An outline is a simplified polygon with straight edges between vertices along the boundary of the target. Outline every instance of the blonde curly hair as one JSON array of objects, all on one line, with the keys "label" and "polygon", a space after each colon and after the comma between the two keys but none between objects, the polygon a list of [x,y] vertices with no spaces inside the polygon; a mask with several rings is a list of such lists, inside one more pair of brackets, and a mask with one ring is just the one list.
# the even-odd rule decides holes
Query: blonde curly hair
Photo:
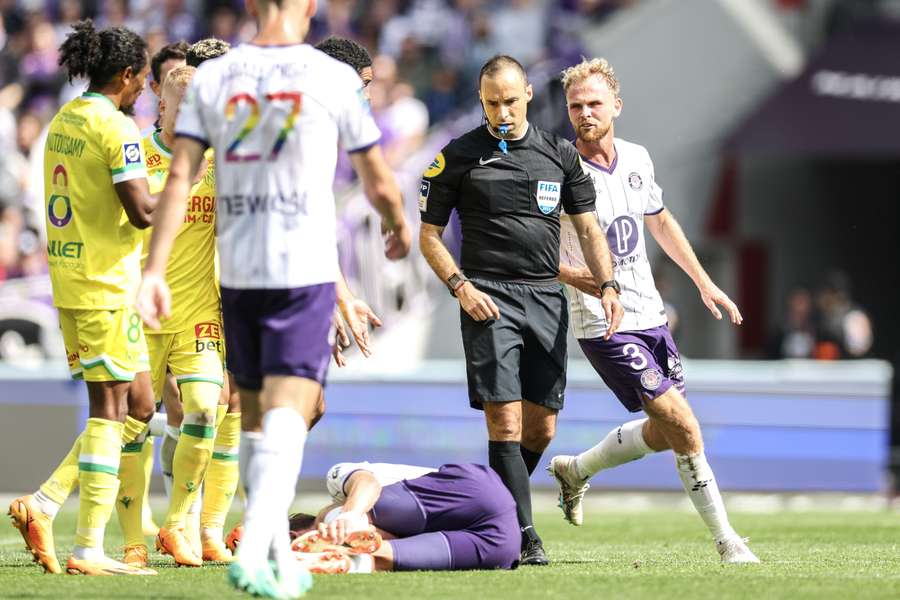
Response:
[{"label": "blonde curly hair", "polygon": [[616,78],[614,70],[607,60],[603,58],[594,58],[589,60],[584,58],[581,63],[568,68],[563,71],[561,75],[561,82],[566,93],[572,86],[585,80],[592,76],[597,76],[604,80],[615,97],[619,97],[620,87],[618,79]]}]

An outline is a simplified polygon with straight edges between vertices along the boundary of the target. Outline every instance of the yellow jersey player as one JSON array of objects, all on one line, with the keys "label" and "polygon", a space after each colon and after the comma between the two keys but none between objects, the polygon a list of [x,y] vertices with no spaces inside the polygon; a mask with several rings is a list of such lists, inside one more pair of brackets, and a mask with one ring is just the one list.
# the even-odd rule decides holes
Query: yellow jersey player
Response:
[{"label": "yellow jersey player", "polygon": [[[44,158],[49,269],[71,374],[87,383],[90,407],[87,423],[68,456],[37,493],[13,500],[9,512],[36,560],[49,572],[61,572],[53,547],[52,519],[75,484],[80,486],[80,501],[74,551],[66,566],[67,573],[91,575],[153,575],[156,571],[132,567],[105,557],[103,549],[104,530],[115,502],[121,446],[141,434],[154,410],[149,382],[147,348],[140,319],[130,308],[140,279],[141,228],[148,227],[154,203],[148,191],[140,134],[134,121],[126,116],[143,90],[149,66],[145,41],[124,27],[96,31],[90,20],[77,23],[60,50],[60,64],[67,68],[69,77],[87,76],[90,81],[88,92],[64,105],[50,123]],[[129,406],[127,417],[121,408]]]},{"label": "yellow jersey player", "polygon": [[[161,396],[167,370],[178,382],[184,415],[172,465],[173,486],[166,520],[157,537],[157,547],[174,558],[177,564],[191,566],[203,564],[185,538],[185,516],[196,495],[213,454],[217,407],[224,382],[224,349],[215,263],[215,174],[211,156],[207,155],[206,168],[196,177],[187,200],[184,221],[178,232],[167,267],[167,279],[171,281],[174,309],[171,317],[163,321],[159,330],[147,334],[155,396]],[[180,101],[196,69],[185,65],[170,72],[163,83],[160,107],[160,130],[145,137],[144,144],[151,193],[158,193],[165,187],[171,156],[169,145],[174,139],[174,126]],[[216,560],[225,560],[228,554],[224,551]]]}]

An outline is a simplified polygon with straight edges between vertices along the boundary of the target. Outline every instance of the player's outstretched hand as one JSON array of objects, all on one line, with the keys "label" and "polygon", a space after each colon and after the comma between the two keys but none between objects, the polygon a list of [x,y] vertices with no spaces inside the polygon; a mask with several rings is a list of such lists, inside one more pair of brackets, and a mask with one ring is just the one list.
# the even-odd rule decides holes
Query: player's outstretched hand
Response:
[{"label": "player's outstretched hand", "polygon": [[484,321],[492,318],[499,320],[500,316],[499,310],[491,297],[477,289],[470,281],[466,281],[456,292],[457,297],[463,310],[473,319],[477,321]]},{"label": "player's outstretched hand", "polygon": [[358,523],[361,517],[358,513],[352,512],[342,512],[334,520],[327,524],[323,523],[319,523],[318,530],[320,535],[332,543],[338,545],[343,544],[349,534],[354,530],[354,526]]},{"label": "player's outstretched hand", "polygon": [[721,320],[723,316],[718,306],[722,306],[733,324],[737,325],[741,325],[743,320],[741,313],[733,301],[713,283],[708,286],[700,289],[701,298],[703,302],[717,320]]},{"label": "player's outstretched hand", "polygon": [[618,329],[624,316],[624,309],[619,299],[619,294],[609,287],[601,296],[601,302],[608,325],[604,339],[608,340]]},{"label": "player's outstretched hand", "polygon": [[382,222],[382,233],[384,238],[385,250],[385,256],[390,260],[398,260],[407,256],[410,250],[412,243],[412,234],[409,226],[405,220],[390,229]]},{"label": "player's outstretched hand", "polygon": [[333,315],[333,324],[335,328],[335,340],[332,351],[333,358],[338,367],[343,367],[347,364],[346,359],[341,352],[350,346],[350,341],[345,328],[344,323],[337,309]]},{"label": "player's outstretched hand", "polygon": [[366,302],[358,298],[354,298],[340,306],[341,313],[349,326],[350,332],[363,355],[368,358],[372,353],[371,341],[369,335],[369,325],[376,327],[382,327],[382,322]]},{"label": "player's outstretched hand", "polygon": [[168,285],[163,277],[150,273],[145,273],[139,286],[134,306],[137,313],[146,325],[152,329],[157,330],[161,327],[161,319],[171,315],[171,295]]}]

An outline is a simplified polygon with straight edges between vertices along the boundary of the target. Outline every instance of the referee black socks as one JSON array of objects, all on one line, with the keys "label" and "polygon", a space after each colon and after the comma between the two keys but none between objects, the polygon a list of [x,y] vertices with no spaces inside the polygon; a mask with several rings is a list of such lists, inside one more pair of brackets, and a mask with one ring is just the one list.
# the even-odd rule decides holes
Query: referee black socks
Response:
[{"label": "referee black socks", "polygon": [[495,470],[511,493],[517,505],[517,515],[520,527],[529,539],[539,539],[534,530],[533,522],[529,475],[519,442],[507,441],[489,441],[489,461],[491,468]]},{"label": "referee black socks", "polygon": [[526,467],[529,476],[533,474],[539,463],[543,453],[541,452],[536,452],[529,449],[522,445],[520,445],[520,451]]}]

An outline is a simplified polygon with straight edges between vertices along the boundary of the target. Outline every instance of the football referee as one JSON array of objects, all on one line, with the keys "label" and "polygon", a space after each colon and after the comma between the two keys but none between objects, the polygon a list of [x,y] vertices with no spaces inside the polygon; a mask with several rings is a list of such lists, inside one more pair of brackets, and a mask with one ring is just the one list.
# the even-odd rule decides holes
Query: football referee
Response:
[{"label": "football referee", "polygon": [[[596,194],[590,178],[583,170],[576,150],[567,140],[529,125],[525,115],[533,93],[521,64],[510,56],[497,55],[484,64],[479,75],[479,94],[487,122],[447,144],[425,171],[419,198],[421,216],[420,249],[431,267],[460,302],[461,328],[466,360],[470,406],[485,411],[489,440],[489,462],[515,497],[522,534],[522,564],[548,564],[548,560],[533,525],[529,479],[555,432],[557,413],[563,406],[566,375],[567,301],[559,281],[560,209],[565,210],[575,224],[586,260],[601,292],[603,306],[611,331],[615,331],[623,314],[606,239],[593,214]],[[458,212],[462,227],[461,270],[440,238],[454,207]]]}]

